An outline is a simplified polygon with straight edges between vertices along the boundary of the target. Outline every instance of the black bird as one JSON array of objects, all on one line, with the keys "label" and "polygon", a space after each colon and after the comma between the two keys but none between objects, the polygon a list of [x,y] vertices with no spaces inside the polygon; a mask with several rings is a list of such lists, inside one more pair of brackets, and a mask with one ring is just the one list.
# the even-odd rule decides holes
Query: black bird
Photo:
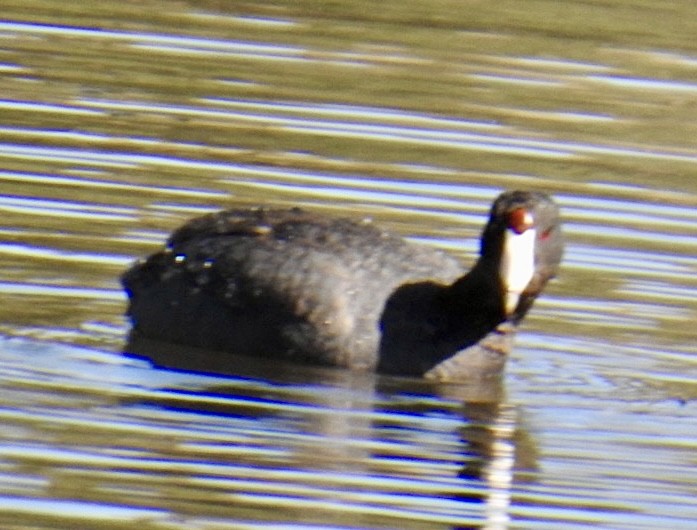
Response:
[{"label": "black bird", "polygon": [[500,195],[493,204],[481,238],[480,258],[465,276],[456,258],[426,246],[412,244],[367,222],[321,216],[298,209],[276,210],[229,210],[193,219],[170,235],[166,248],[135,264],[121,279],[130,299],[128,312],[133,324],[132,336],[263,357],[277,357],[402,375],[419,375],[442,380],[480,377],[502,371],[510,346],[513,332],[549,279],[556,274],[563,250],[558,207],[547,194],[513,190]]}]

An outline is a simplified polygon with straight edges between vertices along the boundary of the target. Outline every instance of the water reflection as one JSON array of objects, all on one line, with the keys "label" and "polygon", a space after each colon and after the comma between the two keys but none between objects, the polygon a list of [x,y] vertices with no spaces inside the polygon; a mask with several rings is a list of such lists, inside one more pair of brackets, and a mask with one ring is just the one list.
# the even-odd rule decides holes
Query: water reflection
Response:
[{"label": "water reflection", "polygon": [[[508,509],[515,473],[535,469],[535,446],[518,422],[518,410],[507,402],[501,378],[479,380],[460,385],[438,385],[411,378],[394,378],[346,370],[312,367],[214,352],[140,339],[131,341],[127,350],[169,370],[230,375],[231,384],[217,384],[194,390],[173,390],[166,396],[146,403],[181,415],[202,414],[252,422],[254,430],[271,434],[271,442],[265,442],[264,455],[255,454],[249,464],[268,468],[270,460],[282,460],[286,469],[300,470],[311,492],[300,492],[293,486],[296,495],[311,498],[320,510],[325,502],[358,504],[365,513],[379,509],[380,513],[412,517],[438,517],[458,528],[505,528],[509,519]],[[319,497],[328,473],[340,482]],[[357,490],[357,475],[363,475],[362,486]],[[240,453],[228,445],[224,452]],[[468,524],[454,523],[464,517]]]}]

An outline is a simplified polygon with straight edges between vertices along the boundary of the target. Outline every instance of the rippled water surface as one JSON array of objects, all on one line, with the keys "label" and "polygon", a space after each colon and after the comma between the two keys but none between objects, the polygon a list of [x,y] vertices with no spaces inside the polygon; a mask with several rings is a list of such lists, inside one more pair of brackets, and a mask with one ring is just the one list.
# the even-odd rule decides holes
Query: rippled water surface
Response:
[{"label": "rippled water surface", "polygon": [[[3,2],[0,39],[0,507],[2,528],[351,528],[695,528],[697,487],[697,327],[697,7],[689,0],[660,2],[317,2],[60,2]],[[562,206],[568,244],[562,271],[526,319],[503,381],[434,386],[418,380],[263,364],[200,354],[183,365],[175,347],[156,352],[170,368],[121,354],[128,331],[118,276],[133,260],[159,248],[170,230],[194,215],[230,206],[295,204],[330,213],[370,217],[412,239],[449,250],[471,264],[489,202],[506,187],[551,192]]]}]

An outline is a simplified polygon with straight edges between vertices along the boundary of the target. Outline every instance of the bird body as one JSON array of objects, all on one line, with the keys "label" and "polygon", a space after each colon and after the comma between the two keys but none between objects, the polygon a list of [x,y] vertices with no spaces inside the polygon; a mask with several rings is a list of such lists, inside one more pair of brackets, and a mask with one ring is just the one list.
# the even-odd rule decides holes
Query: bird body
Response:
[{"label": "bird body", "polygon": [[[368,222],[321,216],[297,209],[279,210],[228,210],[194,219],[173,233],[165,249],[134,265],[121,279],[130,298],[129,311],[134,334],[159,340],[263,357],[274,357],[407,375],[437,374],[452,363],[452,358],[470,348],[508,322],[514,328],[557,267],[562,253],[557,206],[545,195],[526,192],[506,192],[495,202],[482,238],[482,256],[467,275],[455,257],[426,246],[411,243]],[[461,367],[437,376],[441,379],[501,370],[507,352],[482,355],[481,350]]]}]

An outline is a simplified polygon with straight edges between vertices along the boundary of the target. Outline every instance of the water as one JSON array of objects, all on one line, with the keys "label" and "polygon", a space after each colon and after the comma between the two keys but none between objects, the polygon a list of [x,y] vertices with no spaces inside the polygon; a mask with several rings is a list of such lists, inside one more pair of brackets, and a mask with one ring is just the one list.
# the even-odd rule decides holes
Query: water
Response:
[{"label": "water", "polygon": [[[446,1],[355,3],[81,3],[79,9],[33,0],[3,5],[0,27],[0,412],[0,524],[7,528],[363,528],[693,528],[697,518],[695,465],[697,265],[697,151],[695,9],[691,2],[615,2],[606,6],[575,2],[463,4]],[[120,354],[128,332],[118,275],[136,258],[158,249],[169,231],[191,216],[229,206],[297,204],[330,213],[369,217],[419,242],[450,250],[471,264],[488,205],[501,189],[516,187],[551,192],[562,206],[568,243],[563,268],[526,320],[503,381],[434,386],[418,380],[254,363],[204,355],[183,359],[175,347],[151,351],[166,367]]]}]

